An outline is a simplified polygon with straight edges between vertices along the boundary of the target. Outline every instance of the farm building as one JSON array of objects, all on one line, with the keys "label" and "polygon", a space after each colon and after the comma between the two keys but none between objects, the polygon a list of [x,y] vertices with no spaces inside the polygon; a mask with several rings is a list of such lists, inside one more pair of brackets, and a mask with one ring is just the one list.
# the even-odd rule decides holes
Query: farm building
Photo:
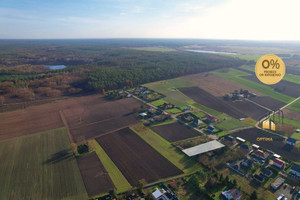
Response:
[{"label": "farm building", "polygon": [[229,189],[231,190],[223,191],[222,194],[225,198],[229,200],[233,199],[236,200],[240,200],[241,198],[241,194],[239,190],[237,189]]},{"label": "farm building", "polygon": [[288,138],[287,140],[287,144],[293,146],[296,144],[297,140],[296,140],[292,138]]},{"label": "farm building", "polygon": [[278,177],[271,185],[271,187],[275,190],[277,190],[285,181],[286,180],[280,177]]},{"label": "farm building", "polygon": [[202,144],[196,146],[183,150],[184,153],[190,157],[193,156],[201,154],[214,150],[221,148],[223,148],[225,145],[215,140]]},{"label": "farm building", "polygon": [[281,168],[285,167],[285,161],[283,161],[277,158],[276,157],[273,161],[273,165],[281,169]]},{"label": "farm building", "polygon": [[255,155],[256,156],[262,159],[266,159],[269,155],[269,154],[264,152],[260,150],[256,150],[254,153]]},{"label": "farm building", "polygon": [[299,167],[295,165],[294,164],[291,168],[289,173],[298,176],[296,177],[300,177],[300,167]]}]

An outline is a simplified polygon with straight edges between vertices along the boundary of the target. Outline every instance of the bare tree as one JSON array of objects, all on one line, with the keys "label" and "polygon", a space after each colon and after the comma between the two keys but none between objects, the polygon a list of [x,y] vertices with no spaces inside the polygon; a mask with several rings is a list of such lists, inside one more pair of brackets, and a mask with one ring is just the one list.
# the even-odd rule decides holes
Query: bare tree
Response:
[{"label": "bare tree", "polygon": [[4,96],[0,96],[0,105],[2,106],[4,104],[4,100],[5,100]]}]

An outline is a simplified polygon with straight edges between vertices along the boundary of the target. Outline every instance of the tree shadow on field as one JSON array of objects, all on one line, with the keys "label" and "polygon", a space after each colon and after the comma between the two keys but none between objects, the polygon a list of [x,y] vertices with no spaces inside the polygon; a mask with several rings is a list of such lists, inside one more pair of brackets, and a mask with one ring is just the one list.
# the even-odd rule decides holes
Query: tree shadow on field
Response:
[{"label": "tree shadow on field", "polygon": [[55,164],[62,161],[66,161],[74,159],[72,151],[70,149],[67,149],[60,151],[56,153],[52,154],[50,158],[43,162],[43,164],[49,164],[47,165],[54,164]]}]

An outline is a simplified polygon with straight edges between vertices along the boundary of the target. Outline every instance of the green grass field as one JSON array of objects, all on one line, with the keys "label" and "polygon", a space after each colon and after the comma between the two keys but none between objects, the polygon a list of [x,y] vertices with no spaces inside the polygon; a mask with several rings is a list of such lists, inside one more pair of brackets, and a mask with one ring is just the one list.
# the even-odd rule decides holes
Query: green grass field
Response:
[{"label": "green grass field", "polygon": [[121,172],[109,157],[98,143],[94,140],[93,141],[93,142],[95,149],[96,152],[104,167],[108,173],[116,188],[118,193],[121,193],[126,191],[130,189],[131,187],[131,186]]},{"label": "green grass field", "polygon": [[287,109],[294,110],[300,112],[300,100],[298,100],[292,104],[286,108],[289,108]]},{"label": "green grass field", "polygon": [[[161,100],[171,103],[177,106],[178,107],[186,106],[187,105],[191,102],[193,102],[191,99],[182,93],[177,89],[175,88],[191,87],[196,86],[191,83],[181,78],[174,78],[176,79],[172,79],[150,83],[143,85],[149,88],[166,96],[166,97]],[[157,103],[159,102],[154,102]]]},{"label": "green grass field", "polygon": [[171,108],[173,109],[168,109],[167,112],[173,114],[177,114],[183,112],[177,108]]},{"label": "green grass field", "polygon": [[187,174],[192,173],[198,170],[200,168],[199,167],[196,162],[187,156],[180,150],[164,139],[150,129],[145,127],[141,124],[131,127],[131,129],[150,145],[162,155],[166,158],[185,173]]},{"label": "green grass field", "polygon": [[85,188],[76,160],[71,150],[68,136],[64,127],[36,134],[0,141],[0,158],[1,162],[0,167],[0,199],[57,199],[87,199],[88,197]]},{"label": "green grass field", "polygon": [[163,105],[165,103],[170,103],[168,102],[163,99],[160,99],[152,102],[151,103],[152,105],[157,106]]},{"label": "green grass field", "polygon": [[[283,78],[283,80],[284,80],[298,84],[300,84],[300,76],[295,75],[291,74],[285,74]],[[255,68],[254,66],[244,65],[239,68],[244,69],[249,71],[254,72],[255,72]]]},{"label": "green grass field", "polygon": [[[222,121],[214,126],[218,128],[219,129],[221,129],[227,131],[231,130],[236,128],[249,126],[248,124],[244,123],[239,120],[232,118],[224,114],[222,114],[218,116],[220,119]],[[225,121],[224,118],[227,118]]]},{"label": "green grass field", "polygon": [[282,102],[287,103],[291,102],[293,99],[293,98],[283,94],[277,92],[273,89],[265,85],[261,84],[245,79],[239,76],[245,76],[249,75],[248,73],[235,69],[231,69],[231,68],[228,70],[219,70],[212,72],[215,74],[221,77],[225,78],[229,80],[245,86],[250,88],[265,95],[278,100]]}]

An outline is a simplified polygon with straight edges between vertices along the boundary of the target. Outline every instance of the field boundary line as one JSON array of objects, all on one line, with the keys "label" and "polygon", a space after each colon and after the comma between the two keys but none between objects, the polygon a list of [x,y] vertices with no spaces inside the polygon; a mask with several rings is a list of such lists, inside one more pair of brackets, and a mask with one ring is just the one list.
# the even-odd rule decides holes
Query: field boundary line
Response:
[{"label": "field boundary line", "polygon": [[62,110],[60,110],[59,112],[60,114],[60,118],[61,116],[62,121],[64,124],[66,128],[70,141],[71,145],[73,143],[75,143],[71,134],[70,131],[68,124],[65,118],[64,114]]},{"label": "field boundary line", "polygon": [[272,110],[255,102],[251,100],[250,100],[247,98],[245,98],[245,100],[254,104],[269,111],[273,111]]}]

